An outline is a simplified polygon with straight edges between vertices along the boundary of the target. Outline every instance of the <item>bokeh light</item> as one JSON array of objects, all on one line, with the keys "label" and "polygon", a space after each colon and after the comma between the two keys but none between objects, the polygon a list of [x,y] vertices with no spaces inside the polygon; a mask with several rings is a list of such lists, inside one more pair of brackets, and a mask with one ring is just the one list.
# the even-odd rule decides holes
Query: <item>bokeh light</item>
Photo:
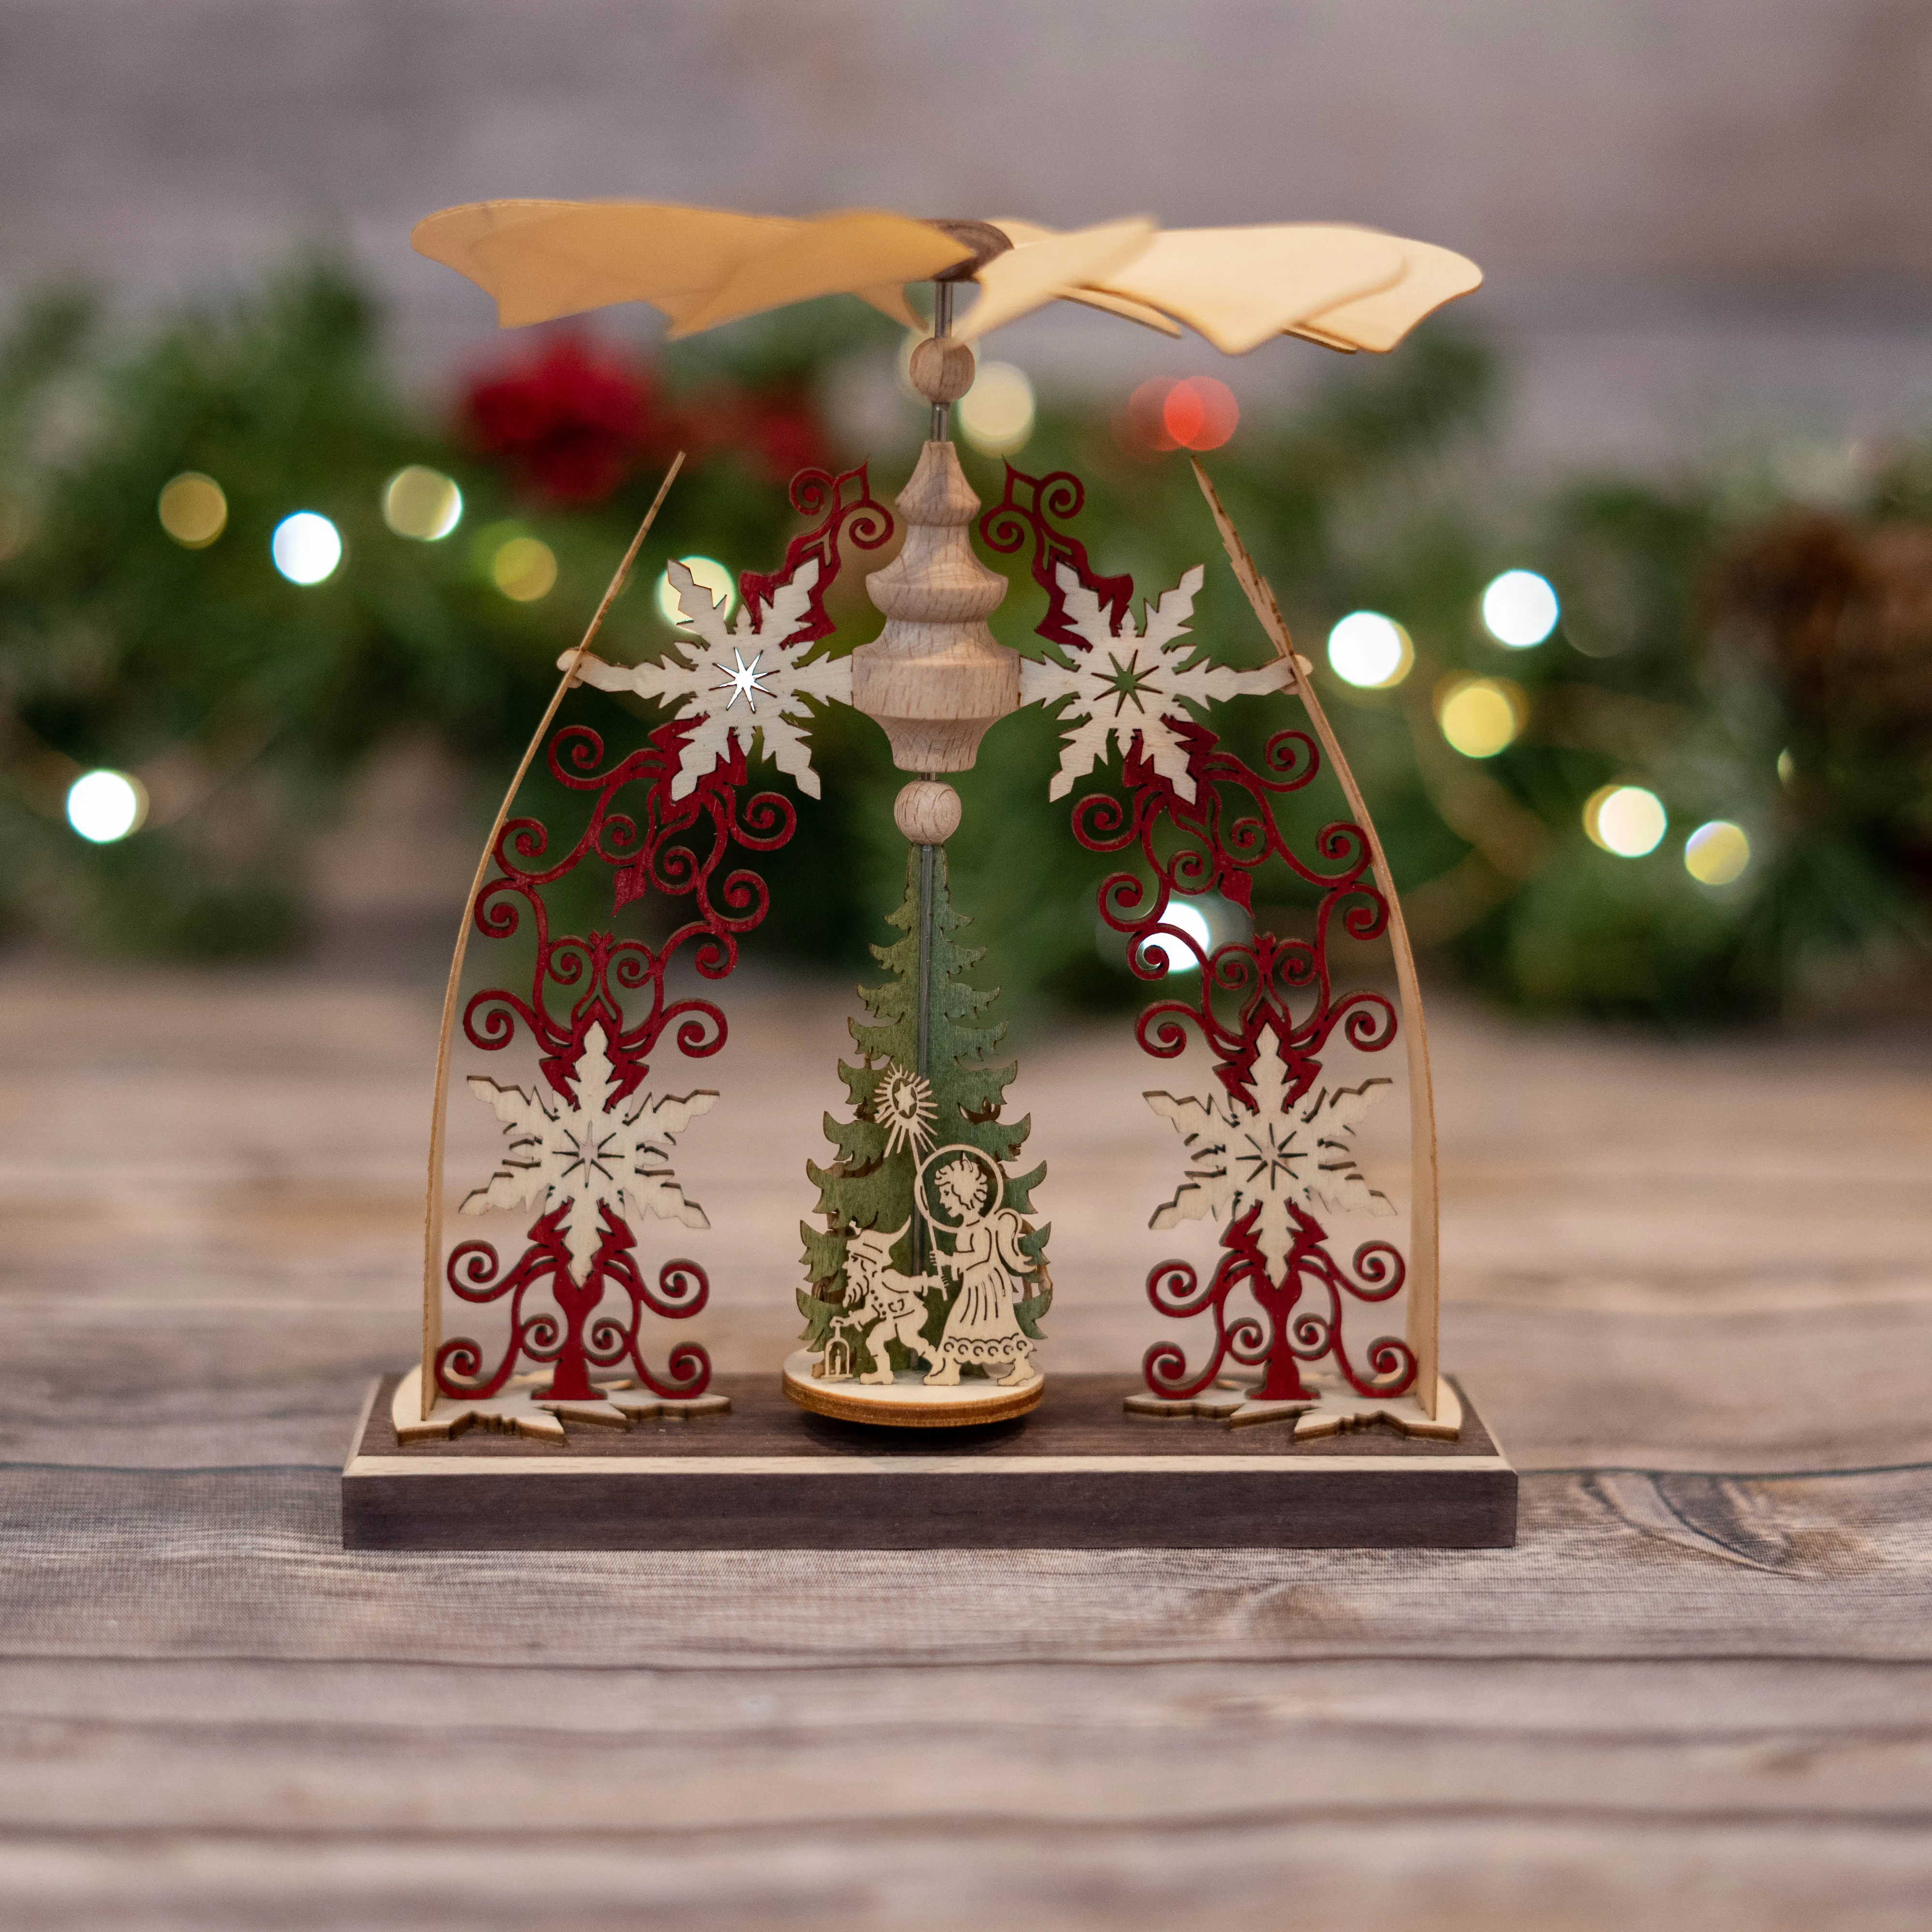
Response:
[{"label": "bokeh light", "polygon": [[1115,422],[1116,439],[1124,449],[1138,455],[1183,448],[1204,451],[1222,446],[1231,439],[1239,422],[1239,406],[1228,386],[1211,377],[1195,377],[1179,381],[1156,378],[1136,388]]},{"label": "bokeh light", "polygon": [[462,516],[463,501],[460,489],[453,479],[426,466],[412,465],[398,471],[386,485],[382,496],[382,513],[388,528],[398,536],[431,542],[447,537],[457,526]]},{"label": "bokeh light", "polygon": [[1220,447],[1231,439],[1239,422],[1239,406],[1226,385],[1211,377],[1192,377],[1174,384],[1162,401],[1162,426],[1174,446],[1202,452]]},{"label": "bokeh light", "polygon": [[[698,584],[712,594],[714,606],[722,602],[719,616],[728,620],[736,607],[737,590],[736,580],[725,565],[706,556],[692,555],[678,560]],[[659,576],[655,592],[656,607],[664,622],[674,629],[688,631],[677,594],[666,571]]]},{"label": "bokeh light", "polygon": [[1495,756],[1508,746],[1520,733],[1528,714],[1527,698],[1520,688],[1508,680],[1467,676],[1448,682],[1438,693],[1435,707],[1439,729],[1451,748],[1466,757],[1478,760]]},{"label": "bokeh light", "polygon": [[1789,748],[1779,751],[1775,765],[1776,773],[1781,785],[1787,790],[1796,790],[1798,774],[1796,761]]},{"label": "bokeh light", "polygon": [[1707,821],[1691,833],[1687,842],[1684,855],[1684,868],[1699,883],[1714,886],[1730,884],[1742,875],[1750,863],[1751,851],[1749,839],[1743,828],[1730,820]]},{"label": "bokeh light", "polygon": [[148,813],[148,795],[139,780],[118,771],[103,769],[89,771],[76,780],[68,789],[65,801],[66,815],[74,830],[92,843],[103,844],[118,841],[138,830]]},{"label": "bokeh light", "polygon": [[229,514],[224,493],[213,478],[202,473],[190,472],[176,476],[163,487],[158,500],[158,514],[164,530],[176,544],[194,550],[208,546],[222,534]]},{"label": "bokeh light", "polygon": [[286,518],[276,526],[272,538],[272,554],[276,568],[287,580],[298,585],[311,586],[324,581],[334,572],[341,559],[343,547],[338,529],[328,518],[315,512],[300,512]]},{"label": "bokeh light", "polygon": [[555,555],[547,544],[529,535],[510,537],[496,548],[490,565],[492,580],[504,596],[518,602],[533,602],[545,596],[557,581],[558,566]]},{"label": "bokeh light", "polygon": [[1555,628],[1560,616],[1560,605],[1554,589],[1544,577],[1530,571],[1514,568],[1496,577],[1482,592],[1480,611],[1484,627],[1497,641],[1510,648],[1528,648],[1542,643]]},{"label": "bokeh light", "polygon": [[1663,838],[1669,825],[1665,808],[1656,794],[1640,786],[1612,784],[1601,788],[1586,802],[1582,816],[1586,833],[1603,850],[1625,858],[1640,858],[1654,850]]},{"label": "bokeh light", "polygon": [[956,406],[959,432],[974,450],[992,457],[1014,453],[1025,446],[1034,424],[1036,407],[1033,387],[1025,373],[1013,364],[991,362],[980,365],[973,386]]},{"label": "bokeh light", "polygon": [[1414,667],[1413,644],[1404,628],[1382,614],[1360,610],[1342,618],[1330,631],[1327,650],[1332,668],[1348,683],[1364,688],[1388,688],[1400,682]]},{"label": "bokeh light", "polygon": [[[1201,909],[1183,899],[1172,899],[1162,915],[1161,923],[1198,944],[1205,953],[1211,951],[1214,944],[1212,927]],[[1198,970],[1201,961],[1180,939],[1155,932],[1146,939],[1141,950],[1149,960],[1164,960],[1170,972],[1185,972]]]}]

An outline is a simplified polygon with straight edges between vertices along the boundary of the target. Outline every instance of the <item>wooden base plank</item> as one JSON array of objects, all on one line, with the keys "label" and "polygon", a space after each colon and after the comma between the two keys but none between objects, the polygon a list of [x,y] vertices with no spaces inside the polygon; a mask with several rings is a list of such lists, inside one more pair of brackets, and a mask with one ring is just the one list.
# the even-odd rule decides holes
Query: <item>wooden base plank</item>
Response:
[{"label": "wooden base plank", "polygon": [[388,1550],[1090,1549],[1130,1547],[1508,1547],[1516,1541],[1516,1474],[1465,1395],[1462,1434],[1454,1442],[1405,1436],[1382,1425],[1303,1442],[1280,1430],[1232,1430],[1216,1420],[1130,1416],[1121,1404],[1137,1384],[1129,1376],[1056,1376],[1031,1414],[987,1425],[918,1435],[808,1414],[786,1400],[777,1376],[714,1377],[712,1389],[732,1400],[729,1414],[647,1419],[628,1431],[569,1427],[561,1445],[476,1431],[449,1442],[401,1443],[389,1417],[395,1377],[384,1378],[366,1412],[341,1480],[344,1546]]}]

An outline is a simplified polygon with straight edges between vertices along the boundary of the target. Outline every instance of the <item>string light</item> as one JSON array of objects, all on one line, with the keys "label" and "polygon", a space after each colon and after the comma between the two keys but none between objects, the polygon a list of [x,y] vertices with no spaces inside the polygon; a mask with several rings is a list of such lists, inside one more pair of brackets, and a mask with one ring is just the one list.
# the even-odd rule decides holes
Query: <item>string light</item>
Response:
[{"label": "string light", "polygon": [[1018,452],[1028,441],[1035,422],[1036,406],[1034,388],[1024,373],[1015,365],[996,362],[980,364],[972,386],[956,406],[959,431],[970,446],[981,454],[997,457]]},{"label": "string light", "polygon": [[301,586],[312,586],[326,580],[334,572],[341,559],[343,548],[339,532],[329,518],[313,512],[298,512],[286,518],[276,526],[272,538],[272,554],[276,568],[286,580]]},{"label": "string light", "polygon": [[1730,884],[1741,877],[1750,864],[1750,842],[1744,830],[1734,822],[1720,820],[1706,822],[1691,833],[1686,843],[1683,861],[1686,871],[1702,884],[1716,886]]},{"label": "string light", "polygon": [[400,536],[423,542],[440,541],[454,530],[460,520],[464,506],[460,490],[452,478],[427,466],[417,465],[404,467],[390,478],[382,493],[382,513],[388,529]]},{"label": "string light", "polygon": [[1601,848],[1618,856],[1633,859],[1646,856],[1657,848],[1668,828],[1667,813],[1658,795],[1640,786],[1612,784],[1601,788],[1586,802],[1582,816],[1586,834]]},{"label": "string light", "polygon": [[164,486],[157,500],[158,514],[164,530],[178,544],[193,550],[205,548],[215,542],[225,528],[229,512],[224,494],[214,478],[197,472],[178,474]]},{"label": "string light", "polygon": [[1437,694],[1436,710],[1439,730],[1450,747],[1463,755],[1476,760],[1493,757],[1508,747],[1520,734],[1528,715],[1528,700],[1520,688],[1508,680],[1469,676],[1447,682]]},{"label": "string light", "polygon": [[1554,630],[1560,617],[1560,605],[1554,589],[1543,576],[1527,570],[1512,569],[1496,577],[1481,594],[1480,613],[1484,625],[1494,640],[1510,648],[1523,649],[1541,644]]},{"label": "string light", "polygon": [[1330,631],[1327,650],[1332,668],[1348,683],[1363,688],[1386,688],[1401,682],[1412,669],[1414,656],[1412,642],[1403,627],[1382,614],[1360,610],[1342,618]]},{"label": "string light", "polygon": [[65,796],[65,812],[70,826],[82,837],[96,844],[115,842],[138,830],[148,811],[148,795],[139,780],[116,770],[102,769],[88,772],[74,782]]},{"label": "string light", "polygon": [[1210,376],[1176,380],[1152,380],[1136,387],[1115,422],[1116,439],[1123,448],[1137,456],[1184,448],[1203,452],[1222,446],[1232,438],[1239,422],[1239,406],[1227,386]]},{"label": "string light", "polygon": [[510,538],[495,550],[490,571],[496,587],[507,598],[518,602],[536,602],[548,594],[557,580],[558,567],[555,555],[548,545],[533,536],[521,536]]}]

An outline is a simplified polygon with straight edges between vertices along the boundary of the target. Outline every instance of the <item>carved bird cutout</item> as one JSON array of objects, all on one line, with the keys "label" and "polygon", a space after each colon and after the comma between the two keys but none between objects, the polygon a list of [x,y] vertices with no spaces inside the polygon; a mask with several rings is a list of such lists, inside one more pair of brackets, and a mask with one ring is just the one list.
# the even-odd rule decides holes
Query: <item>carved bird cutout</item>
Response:
[{"label": "carved bird cutout", "polygon": [[1055,300],[1077,302],[1175,336],[1190,327],[1227,354],[1241,354],[1282,333],[1340,350],[1387,352],[1430,312],[1480,285],[1481,272],[1464,257],[1441,248],[1343,224],[1293,224],[1164,230],[1150,218],[1130,218],[1063,232],[1020,220],[927,221],[880,210],[845,211],[801,220],[634,201],[502,200],[448,208],[418,223],[411,238],[418,252],[454,268],[493,297],[505,327],[550,320],[616,303],[644,301],[667,315],[676,338],[828,293],[854,293],[910,327],[923,328],[904,297],[904,284],[929,278],[977,284],[980,294],[952,331],[968,342]]}]

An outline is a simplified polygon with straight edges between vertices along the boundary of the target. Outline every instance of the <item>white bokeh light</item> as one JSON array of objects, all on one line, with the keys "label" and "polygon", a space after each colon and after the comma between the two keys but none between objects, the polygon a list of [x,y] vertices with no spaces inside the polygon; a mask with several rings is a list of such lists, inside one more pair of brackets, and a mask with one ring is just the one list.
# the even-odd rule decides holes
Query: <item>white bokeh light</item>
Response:
[{"label": "white bokeh light", "polygon": [[1028,440],[1035,421],[1036,406],[1032,385],[1024,373],[1014,364],[989,362],[980,366],[973,386],[956,405],[960,431],[969,444],[982,454],[1002,455],[1018,452]]},{"label": "white bokeh light", "polygon": [[1544,577],[1529,571],[1514,568],[1496,577],[1484,591],[1480,604],[1484,626],[1498,642],[1512,648],[1527,648],[1542,643],[1555,628],[1560,616],[1560,606],[1555,590]]},{"label": "white bokeh light", "polygon": [[[1204,953],[1212,951],[1214,942],[1212,928],[1205,915],[1196,906],[1178,898],[1171,902],[1162,916],[1162,923],[1198,944]],[[1142,950],[1148,958],[1164,960],[1171,972],[1185,972],[1198,970],[1200,962],[1193,952],[1180,940],[1156,932],[1146,940]]]},{"label": "white bokeh light", "polygon": [[447,537],[458,525],[464,510],[460,490],[453,479],[426,466],[412,465],[398,472],[387,483],[382,495],[382,512],[387,526],[397,535],[421,542],[436,542]]},{"label": "white bokeh light", "polygon": [[275,528],[272,539],[272,554],[276,568],[285,578],[298,585],[310,586],[321,583],[333,574],[340,560],[344,548],[339,533],[331,520],[314,512],[298,512],[283,520]]},{"label": "white bokeh light", "polygon": [[137,779],[112,770],[96,770],[85,773],[69,788],[65,800],[65,813],[74,830],[92,843],[104,844],[118,841],[137,830],[146,815],[147,795]]},{"label": "white bokeh light", "polygon": [[1687,872],[1701,884],[1714,886],[1731,884],[1741,877],[1750,866],[1752,854],[1748,836],[1742,827],[1732,821],[1719,820],[1706,822],[1693,832],[1687,839],[1683,861]]},{"label": "white bokeh light", "polygon": [[1648,789],[1634,785],[1612,785],[1602,788],[1586,802],[1582,816],[1586,832],[1600,848],[1622,857],[1636,859],[1652,852],[1664,836],[1669,821],[1661,800]]},{"label": "white bokeh light", "polygon": [[1327,652],[1335,673],[1351,685],[1365,688],[1386,688],[1400,682],[1414,664],[1413,647],[1403,627],[1379,613],[1360,610],[1342,617],[1330,631]]}]

